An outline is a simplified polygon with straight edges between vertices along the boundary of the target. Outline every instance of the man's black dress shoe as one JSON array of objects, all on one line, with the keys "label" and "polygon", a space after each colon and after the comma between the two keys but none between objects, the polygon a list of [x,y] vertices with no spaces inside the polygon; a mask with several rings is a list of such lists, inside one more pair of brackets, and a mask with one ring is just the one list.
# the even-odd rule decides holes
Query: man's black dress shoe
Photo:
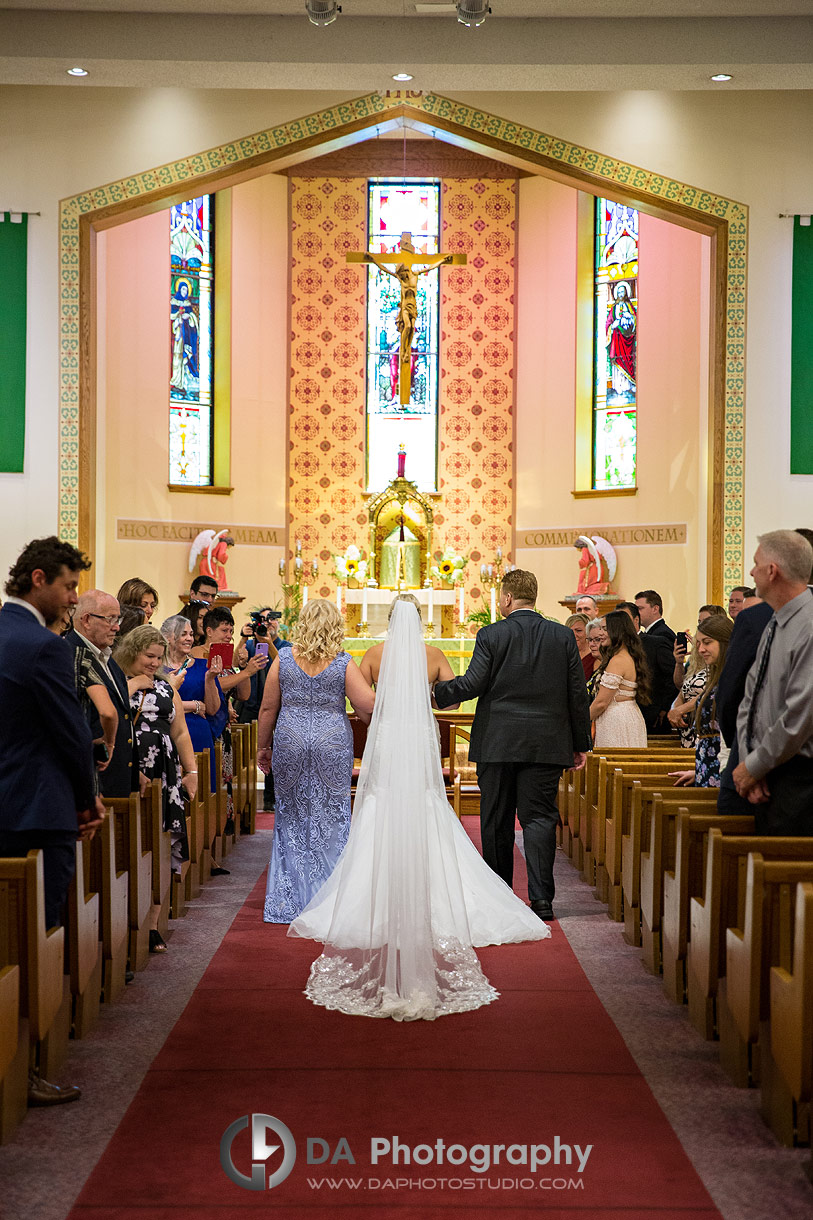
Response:
[{"label": "man's black dress shoe", "polygon": [[531,903],[531,909],[538,917],[544,921],[555,920],[555,915],[551,903],[540,900]]},{"label": "man's black dress shoe", "polygon": [[218,866],[213,866],[210,870],[210,875],[215,876],[230,875],[230,871]]},{"label": "man's black dress shoe", "polygon": [[29,1075],[28,1090],[28,1105],[32,1107],[42,1107],[63,1104],[80,1099],[82,1090],[75,1086],[58,1086],[45,1080],[32,1071]]}]

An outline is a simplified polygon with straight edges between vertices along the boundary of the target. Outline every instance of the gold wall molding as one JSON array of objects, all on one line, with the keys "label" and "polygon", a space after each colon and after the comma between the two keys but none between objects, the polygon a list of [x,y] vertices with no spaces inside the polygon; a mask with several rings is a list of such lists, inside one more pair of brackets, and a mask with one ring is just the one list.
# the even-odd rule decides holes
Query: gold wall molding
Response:
[{"label": "gold wall molding", "polygon": [[116,536],[118,540],[191,543],[202,530],[212,528],[219,530],[227,528],[237,545],[260,546],[282,546],[285,542],[285,526],[237,525],[209,520],[205,522],[184,522],[117,518]]},{"label": "gold wall molding", "polygon": [[577,537],[584,535],[591,536],[595,534],[604,537],[612,546],[685,544],[687,540],[687,523],[674,524],[613,526],[592,526],[588,528],[544,528],[522,531],[518,547],[530,548],[574,547]]}]

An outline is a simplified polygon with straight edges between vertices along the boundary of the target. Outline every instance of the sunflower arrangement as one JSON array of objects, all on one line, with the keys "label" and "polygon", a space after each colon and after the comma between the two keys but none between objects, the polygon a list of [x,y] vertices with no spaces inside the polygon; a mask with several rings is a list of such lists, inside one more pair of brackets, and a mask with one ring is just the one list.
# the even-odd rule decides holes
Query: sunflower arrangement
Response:
[{"label": "sunflower arrangement", "polygon": [[361,584],[366,583],[368,565],[367,560],[362,558],[360,549],[354,545],[349,545],[344,555],[334,555],[335,572],[340,582],[354,580]]},{"label": "sunflower arrangement", "polygon": [[460,585],[464,579],[465,568],[468,562],[468,556],[464,557],[447,548],[443,553],[439,561],[430,570],[431,576],[450,585]]}]

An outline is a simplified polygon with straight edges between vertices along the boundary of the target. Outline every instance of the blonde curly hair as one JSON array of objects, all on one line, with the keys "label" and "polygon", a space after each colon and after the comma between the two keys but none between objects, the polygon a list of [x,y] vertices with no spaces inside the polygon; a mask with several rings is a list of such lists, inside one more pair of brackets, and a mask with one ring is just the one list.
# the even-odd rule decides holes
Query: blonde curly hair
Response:
[{"label": "blonde curly hair", "polygon": [[125,672],[129,673],[130,668],[137,657],[154,645],[160,645],[166,654],[166,641],[158,629],[148,624],[134,628],[123,637],[116,640],[113,647],[113,657]]},{"label": "blonde curly hair", "polygon": [[346,632],[344,619],[335,604],[326,599],[312,599],[301,611],[292,640],[299,657],[308,662],[317,663],[323,660],[331,661],[342,651]]}]

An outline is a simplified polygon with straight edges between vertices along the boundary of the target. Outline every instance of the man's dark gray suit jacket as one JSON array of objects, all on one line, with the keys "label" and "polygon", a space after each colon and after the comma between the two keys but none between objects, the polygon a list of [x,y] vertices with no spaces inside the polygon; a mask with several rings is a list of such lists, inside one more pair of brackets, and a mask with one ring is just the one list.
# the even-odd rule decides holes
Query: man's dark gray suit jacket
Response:
[{"label": "man's dark gray suit jacket", "polygon": [[572,766],[574,751],[587,752],[591,747],[589,708],[584,672],[572,630],[546,619],[531,609],[514,610],[506,619],[479,629],[470,665],[463,676],[435,685],[435,699],[440,708],[477,697],[478,701],[471,732],[470,759],[476,762],[517,762]]}]

